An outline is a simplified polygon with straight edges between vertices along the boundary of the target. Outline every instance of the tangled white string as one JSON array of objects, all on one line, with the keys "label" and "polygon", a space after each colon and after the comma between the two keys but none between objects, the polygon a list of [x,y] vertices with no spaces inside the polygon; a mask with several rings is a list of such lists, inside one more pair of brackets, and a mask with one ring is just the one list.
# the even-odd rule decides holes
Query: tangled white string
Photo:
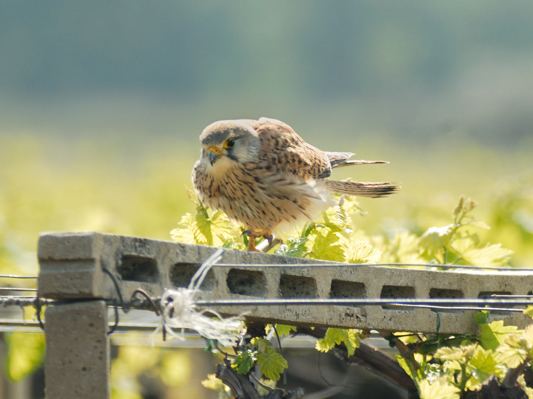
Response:
[{"label": "tangled white string", "polygon": [[156,330],[156,334],[163,329],[172,337],[183,340],[183,335],[175,332],[174,329],[182,329],[182,333],[184,328],[196,330],[200,335],[206,338],[218,341],[222,346],[236,346],[244,333],[244,329],[242,321],[243,314],[236,317],[224,318],[214,310],[206,309],[202,311],[197,311],[195,301],[195,297],[199,291],[199,289],[211,267],[221,259],[223,250],[218,248],[201,266],[197,271],[192,278],[188,288],[170,289],[165,290],[161,298],[162,318],[162,326]]}]

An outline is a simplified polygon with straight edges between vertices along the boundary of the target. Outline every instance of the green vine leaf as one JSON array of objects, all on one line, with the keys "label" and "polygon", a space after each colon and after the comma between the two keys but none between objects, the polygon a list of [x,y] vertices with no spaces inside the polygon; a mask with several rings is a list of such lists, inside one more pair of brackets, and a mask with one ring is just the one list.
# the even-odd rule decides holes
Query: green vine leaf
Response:
[{"label": "green vine leaf", "polygon": [[346,347],[348,355],[349,356],[353,355],[355,351],[360,345],[360,335],[358,330],[348,329],[328,328],[324,337],[316,342],[315,348],[319,351],[323,352],[327,352],[333,348],[337,345],[344,343]]},{"label": "green vine leaf", "polygon": [[468,368],[474,378],[479,382],[479,386],[476,385],[475,389],[479,389],[482,383],[484,383],[491,375],[496,374],[498,370],[497,367],[498,362],[495,359],[493,351],[484,349],[478,345],[474,351],[472,357],[468,363]]},{"label": "green vine leaf", "polygon": [[280,377],[280,375],[288,366],[287,362],[276,350],[269,346],[267,346],[264,351],[257,354],[257,365],[261,366],[261,371],[264,376],[269,379],[277,381]]},{"label": "green vine leaf", "polygon": [[448,381],[446,377],[442,377],[430,383],[431,382],[427,380],[421,380],[418,384],[419,394],[421,399],[460,399],[460,389]]},{"label": "green vine leaf", "polygon": [[311,253],[314,258],[333,261],[344,262],[345,258],[344,250],[339,243],[340,238],[336,232],[328,228],[322,228],[320,229],[316,229],[314,234],[312,234],[312,242]]},{"label": "green vine leaf", "polygon": [[248,373],[253,366],[256,359],[255,353],[248,349],[239,353],[234,360],[231,367],[237,371],[240,374],[244,375]]},{"label": "green vine leaf", "polygon": [[276,324],[275,327],[277,331],[279,336],[281,337],[285,335],[285,336],[289,336],[291,333],[292,332],[296,332],[297,330],[295,326],[286,325],[282,324]]},{"label": "green vine leaf", "polygon": [[503,364],[510,368],[516,368],[521,364],[528,358],[529,354],[527,342],[524,338],[519,336],[520,335],[512,334],[507,336],[502,345],[498,347],[497,352],[497,356],[499,361]]},{"label": "green vine leaf", "polygon": [[517,332],[518,328],[515,326],[504,326],[504,321],[498,320],[500,321],[495,321],[489,324],[481,324],[481,336],[480,342],[484,349],[495,349],[504,342],[504,340],[508,334]]}]

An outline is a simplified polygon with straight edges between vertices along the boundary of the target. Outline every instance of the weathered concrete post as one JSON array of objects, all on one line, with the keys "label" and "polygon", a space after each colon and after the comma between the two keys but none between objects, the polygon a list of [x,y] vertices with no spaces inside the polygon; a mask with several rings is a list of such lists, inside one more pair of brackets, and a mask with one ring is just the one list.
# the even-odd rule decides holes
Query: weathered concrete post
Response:
[{"label": "weathered concrete post", "polygon": [[46,399],[105,399],[110,397],[109,371],[110,367],[107,306],[104,300],[57,304],[46,308],[46,332],[45,391]]},{"label": "weathered concrete post", "polygon": [[108,334],[108,308],[102,291],[106,280],[99,257],[100,242],[82,234],[66,234],[63,241],[58,241],[47,235],[42,235],[39,241],[38,254],[40,264],[39,287],[39,297],[56,299],[57,302],[47,307],[45,313],[46,352],[45,359],[45,399],[110,399],[110,350]]}]

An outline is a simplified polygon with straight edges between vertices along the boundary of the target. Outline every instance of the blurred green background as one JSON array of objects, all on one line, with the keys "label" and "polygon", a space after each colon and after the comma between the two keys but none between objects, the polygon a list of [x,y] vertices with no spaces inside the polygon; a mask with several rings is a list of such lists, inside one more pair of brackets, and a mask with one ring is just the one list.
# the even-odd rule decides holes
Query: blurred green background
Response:
[{"label": "blurred green background", "polygon": [[354,151],[359,158],[388,160],[392,164],[339,170],[333,177],[391,181],[402,184],[403,191],[387,199],[359,201],[368,213],[355,222],[370,234],[392,235],[403,229],[417,233],[450,223],[450,213],[461,193],[480,202],[475,214],[493,227],[484,237],[515,251],[512,265],[533,267],[533,42],[533,2],[488,0],[482,2],[405,0],[361,1],[193,1],[31,1],[5,0],[0,3],[0,265],[2,272],[37,273],[35,250],[39,231],[90,230],[165,239],[184,213],[192,210],[184,185],[190,186],[190,171],[199,152],[198,137],[204,126],[218,119],[273,117],[289,123],[305,140],[323,149]]},{"label": "blurred green background", "polygon": [[[308,141],[326,150],[351,150],[361,158],[390,160],[391,165],[354,168],[337,172],[334,177],[398,182],[404,187],[401,193],[385,200],[361,200],[362,208],[370,212],[357,223],[372,234],[403,229],[421,231],[447,218],[460,193],[479,201],[478,216],[493,226],[494,239],[517,252],[513,264],[525,265],[532,257],[525,243],[533,233],[531,198],[533,131],[533,30],[533,3],[516,1],[448,2],[406,1],[280,1],[258,2],[226,1],[59,1],[47,2],[4,0],[0,5],[0,229],[2,262],[35,271],[34,249],[40,230],[94,230],[166,239],[183,213],[192,209],[183,186],[190,185],[190,171],[198,153],[197,136],[206,125],[217,119],[272,117],[287,122]],[[513,223],[519,233],[497,234]]]}]

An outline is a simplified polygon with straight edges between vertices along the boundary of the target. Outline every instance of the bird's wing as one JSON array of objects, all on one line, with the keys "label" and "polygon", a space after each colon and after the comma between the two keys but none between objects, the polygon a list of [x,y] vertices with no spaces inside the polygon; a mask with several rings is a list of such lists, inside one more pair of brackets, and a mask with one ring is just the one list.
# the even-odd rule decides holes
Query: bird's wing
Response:
[{"label": "bird's wing", "polygon": [[326,153],[307,143],[288,125],[278,120],[266,118],[261,118],[252,125],[257,132],[261,140],[260,158],[268,163],[278,170],[288,172],[305,180],[330,177],[331,171],[331,166]]}]

